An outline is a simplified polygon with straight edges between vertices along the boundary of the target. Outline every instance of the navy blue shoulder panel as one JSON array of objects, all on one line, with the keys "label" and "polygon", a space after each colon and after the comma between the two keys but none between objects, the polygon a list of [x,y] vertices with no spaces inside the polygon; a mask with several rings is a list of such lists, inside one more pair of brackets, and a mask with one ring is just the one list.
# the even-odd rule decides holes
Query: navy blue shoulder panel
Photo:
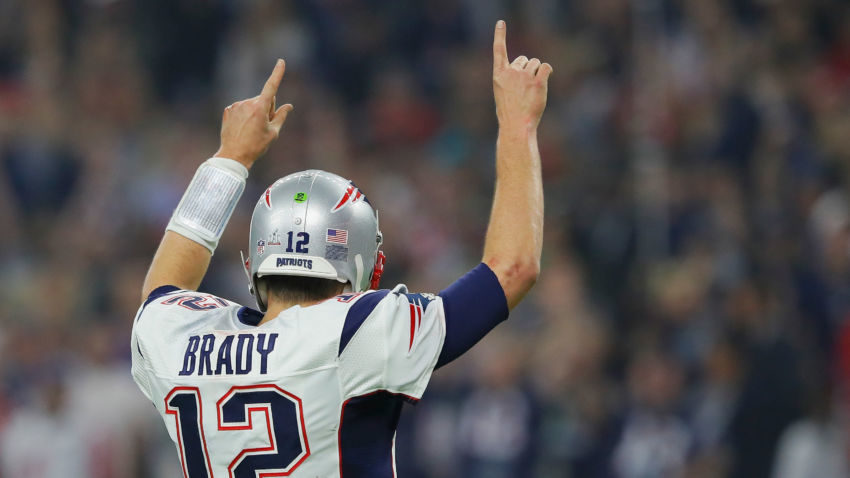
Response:
[{"label": "navy blue shoulder panel", "polygon": [[379,303],[391,291],[384,289],[372,293],[366,294],[358,299],[349,309],[343,327],[339,347],[338,356],[340,355],[353,337],[356,332]]},{"label": "navy blue shoulder panel", "polygon": [[252,309],[248,307],[241,307],[237,312],[237,317],[239,321],[246,325],[253,326],[257,326],[262,320],[264,316],[262,312]]},{"label": "navy blue shoulder panel", "polygon": [[150,303],[155,300],[163,296],[175,291],[182,290],[176,286],[170,285],[164,285],[156,288],[151,292],[142,305],[142,310]]}]

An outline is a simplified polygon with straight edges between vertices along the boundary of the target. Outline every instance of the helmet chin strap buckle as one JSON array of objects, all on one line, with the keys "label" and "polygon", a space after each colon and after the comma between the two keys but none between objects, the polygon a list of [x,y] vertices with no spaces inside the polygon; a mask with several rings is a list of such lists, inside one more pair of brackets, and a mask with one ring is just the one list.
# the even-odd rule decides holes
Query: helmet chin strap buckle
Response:
[{"label": "helmet chin strap buckle", "polygon": [[375,290],[379,288],[380,281],[384,270],[384,266],[386,261],[386,257],[383,251],[379,250],[377,254],[377,258],[375,264],[372,274],[370,286],[370,289]]}]

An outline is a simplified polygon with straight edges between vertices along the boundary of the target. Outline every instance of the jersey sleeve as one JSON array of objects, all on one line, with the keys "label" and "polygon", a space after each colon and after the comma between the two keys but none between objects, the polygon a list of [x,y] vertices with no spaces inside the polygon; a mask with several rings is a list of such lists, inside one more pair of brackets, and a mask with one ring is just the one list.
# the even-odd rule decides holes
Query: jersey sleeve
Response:
[{"label": "jersey sleeve", "polygon": [[239,305],[211,294],[197,291],[185,290],[169,285],[154,289],[138,310],[134,321],[131,338],[131,374],[141,390],[149,399],[153,396],[158,377],[169,374],[173,357],[169,354],[174,337],[181,337],[193,330],[203,327],[223,309],[228,308],[239,307]]},{"label": "jersey sleeve", "polygon": [[[143,352],[143,346],[147,348],[147,342],[142,336],[142,318],[146,315],[151,315],[151,307],[147,307],[154,301],[169,294],[180,291],[176,286],[167,285],[156,288],[152,291],[140,307],[135,317],[131,335],[131,369],[132,377],[146,397],[150,400],[152,395],[151,392],[151,376],[150,367],[147,361],[145,352]],[[151,318],[145,321],[150,322]],[[150,356],[150,351],[147,355]]]},{"label": "jersey sleeve", "polygon": [[131,371],[133,379],[147,398],[151,400],[149,371],[143,354],[141,351],[141,346],[135,325],[131,335]]},{"label": "jersey sleeve", "polygon": [[340,356],[344,374],[346,394],[352,396],[383,390],[417,400],[422,396],[439,357],[445,338],[445,316],[441,299],[431,294],[409,294],[405,286],[401,285],[391,291],[383,290],[364,295],[349,309],[343,329],[340,345]]}]

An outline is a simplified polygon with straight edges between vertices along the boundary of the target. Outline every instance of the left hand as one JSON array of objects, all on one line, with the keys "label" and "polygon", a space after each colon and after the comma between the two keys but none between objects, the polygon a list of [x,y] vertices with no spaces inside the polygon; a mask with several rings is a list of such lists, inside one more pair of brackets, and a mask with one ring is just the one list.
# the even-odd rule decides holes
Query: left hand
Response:
[{"label": "left hand", "polygon": [[255,97],[237,102],[225,108],[223,113],[221,133],[221,146],[214,156],[232,159],[239,162],[249,169],[258,158],[266,152],[271,142],[278,138],[280,130],[293,106],[287,103],[275,109],[275,96],[284,75],[285,67],[285,62],[279,58],[260,95]]}]

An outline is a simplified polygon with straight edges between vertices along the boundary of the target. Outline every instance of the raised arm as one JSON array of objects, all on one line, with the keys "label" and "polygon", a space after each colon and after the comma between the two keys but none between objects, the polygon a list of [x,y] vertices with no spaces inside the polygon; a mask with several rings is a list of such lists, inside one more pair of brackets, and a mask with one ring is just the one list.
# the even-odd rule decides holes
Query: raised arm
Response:
[{"label": "raised arm", "polygon": [[535,283],[539,273],[543,234],[543,198],[540,157],[537,142],[537,128],[547,100],[547,83],[553,67],[535,58],[519,57],[509,63],[506,47],[506,24],[502,20],[496,24],[493,49],[494,56],[493,77],[494,92],[499,128],[496,157],[496,185],[491,215],[485,241],[483,260],[494,272],[504,291],[509,308],[516,306]]},{"label": "raised arm", "polygon": [[494,38],[494,60],[493,81],[499,128],[496,164],[497,174],[494,200],[484,248],[483,262],[440,293],[445,309],[445,339],[436,367],[444,366],[463,354],[507,317],[510,309],[516,306],[536,281],[539,271],[543,232],[543,200],[540,159],[537,143],[537,126],[546,104],[547,82],[552,69],[549,64],[521,56],[512,63],[508,62],[505,43],[506,24],[501,20],[496,26]]},{"label": "raised arm", "polygon": [[194,290],[199,286],[206,272],[213,252],[236,203],[241,195],[249,169],[277,137],[288,114],[293,108],[291,104],[285,104],[275,109],[275,96],[284,74],[285,64],[283,60],[278,60],[260,95],[229,105],[223,112],[220,147],[214,157],[201,165],[174,214],[150,266],[142,288],[143,301],[158,287],[168,285]]}]

